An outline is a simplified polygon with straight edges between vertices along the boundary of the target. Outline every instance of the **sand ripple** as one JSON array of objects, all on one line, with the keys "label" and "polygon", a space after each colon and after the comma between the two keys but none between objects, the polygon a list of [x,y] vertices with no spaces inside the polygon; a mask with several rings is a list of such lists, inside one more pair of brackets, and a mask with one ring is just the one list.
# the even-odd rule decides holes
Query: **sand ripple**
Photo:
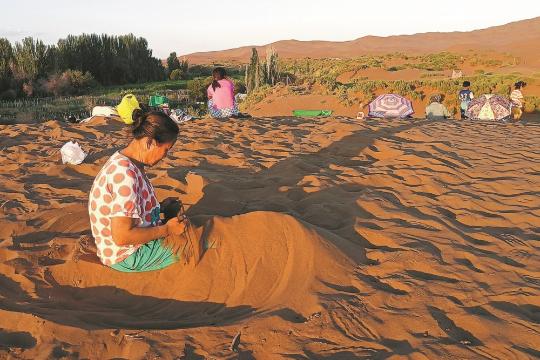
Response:
[{"label": "sand ripple", "polygon": [[[19,358],[69,356],[95,358],[207,357],[236,358],[227,348],[236,331],[243,331],[240,358],[347,358],[478,358],[501,359],[539,357],[540,336],[540,263],[537,254],[540,244],[540,171],[539,126],[484,123],[405,121],[360,123],[347,119],[303,120],[283,118],[256,118],[244,121],[198,121],[186,124],[169,158],[150,171],[159,197],[178,196],[191,205],[189,212],[200,231],[219,246],[208,251],[197,268],[178,266],[159,273],[134,275],[129,278],[79,257],[90,245],[85,201],[94,176],[111,153],[125,144],[126,137],[119,124],[100,122],[82,126],[49,122],[39,125],[17,125],[0,127],[0,225],[0,348]],[[72,138],[91,152],[85,165],[60,165],[58,148]]]}]

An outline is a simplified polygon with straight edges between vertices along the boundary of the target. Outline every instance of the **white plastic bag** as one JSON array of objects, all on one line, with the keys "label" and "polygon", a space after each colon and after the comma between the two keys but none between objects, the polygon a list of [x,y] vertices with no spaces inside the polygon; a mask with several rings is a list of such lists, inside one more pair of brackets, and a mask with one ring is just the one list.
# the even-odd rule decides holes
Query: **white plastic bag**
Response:
[{"label": "white plastic bag", "polygon": [[62,161],[65,165],[67,163],[76,165],[81,164],[87,155],[82,149],[77,142],[71,141],[63,145],[60,151],[62,157]]},{"label": "white plastic bag", "polygon": [[113,107],[107,106],[95,106],[92,110],[92,116],[116,117],[119,117],[117,110]]},{"label": "white plastic bag", "polygon": [[189,115],[188,113],[181,109],[173,109],[170,115],[170,118],[178,124],[180,124],[194,119],[193,116]]}]

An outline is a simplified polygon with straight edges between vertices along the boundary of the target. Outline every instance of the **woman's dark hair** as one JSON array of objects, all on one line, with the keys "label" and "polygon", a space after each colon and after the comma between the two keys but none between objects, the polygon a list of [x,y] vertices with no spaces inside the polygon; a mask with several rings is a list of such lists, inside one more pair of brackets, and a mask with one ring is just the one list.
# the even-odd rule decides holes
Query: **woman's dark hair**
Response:
[{"label": "woman's dark hair", "polygon": [[218,81],[218,80],[222,80],[226,76],[226,72],[224,68],[220,67],[218,67],[214,69],[212,74],[213,76],[212,87],[215,92],[215,90],[216,88],[221,87],[221,86]]},{"label": "woman's dark hair", "polygon": [[522,81],[519,81],[514,84],[515,89],[520,89],[526,86],[527,85],[526,82]]},{"label": "woman's dark hair", "polygon": [[430,102],[434,102],[441,103],[443,102],[445,98],[444,94],[435,94],[430,97]]},{"label": "woman's dark hair", "polygon": [[469,87],[471,85],[469,81],[464,81],[463,83],[463,87]]},{"label": "woman's dark hair", "polygon": [[156,141],[161,144],[174,142],[177,138],[179,131],[178,125],[167,115],[163,112],[157,111],[144,112],[139,109],[135,109],[132,115],[133,123],[132,134],[135,139],[139,139],[147,137]]}]

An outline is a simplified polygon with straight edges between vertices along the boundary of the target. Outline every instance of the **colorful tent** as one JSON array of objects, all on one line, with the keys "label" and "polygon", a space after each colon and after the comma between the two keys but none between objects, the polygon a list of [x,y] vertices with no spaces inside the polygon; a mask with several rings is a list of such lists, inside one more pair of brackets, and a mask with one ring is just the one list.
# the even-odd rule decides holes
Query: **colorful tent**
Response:
[{"label": "colorful tent", "polygon": [[414,113],[411,101],[399,95],[393,94],[384,94],[379,96],[369,104],[369,110],[368,117],[387,118],[405,118]]},{"label": "colorful tent", "polygon": [[135,109],[140,109],[139,103],[136,98],[133,94],[126,94],[122,99],[119,105],[117,105],[116,109],[119,115],[124,122],[129,125],[133,123],[132,114]]},{"label": "colorful tent", "polygon": [[512,104],[510,100],[502,96],[490,94],[486,94],[472,100],[469,104],[465,114],[467,118],[474,120],[501,120],[510,117],[512,112]]}]

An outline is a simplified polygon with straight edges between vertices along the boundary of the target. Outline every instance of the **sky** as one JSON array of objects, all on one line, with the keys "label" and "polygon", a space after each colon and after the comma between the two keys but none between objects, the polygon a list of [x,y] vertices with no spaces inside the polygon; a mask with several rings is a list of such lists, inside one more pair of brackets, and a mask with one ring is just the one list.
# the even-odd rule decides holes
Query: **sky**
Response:
[{"label": "sky", "polygon": [[540,16],[540,0],[515,0],[515,6],[511,2],[490,0],[460,1],[393,0],[377,1],[349,0],[210,0],[201,1],[169,0],[152,1],[130,0],[0,0],[0,36],[15,42],[27,36],[36,37],[51,45],[69,34],[93,33],[122,34],[132,33],[146,38],[155,56],[165,58],[173,50],[179,55],[200,51],[220,50],[249,45],[262,45],[284,39],[346,41],[369,35],[387,36],[435,31],[468,31]]}]

